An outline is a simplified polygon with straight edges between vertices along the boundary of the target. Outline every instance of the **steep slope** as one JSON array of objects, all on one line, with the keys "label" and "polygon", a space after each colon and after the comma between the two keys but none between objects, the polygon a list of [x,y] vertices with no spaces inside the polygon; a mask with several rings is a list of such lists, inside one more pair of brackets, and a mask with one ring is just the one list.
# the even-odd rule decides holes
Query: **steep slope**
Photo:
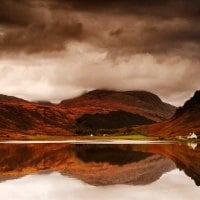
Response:
[{"label": "steep slope", "polygon": [[49,106],[46,106],[34,103],[28,102],[18,99],[18,101],[5,101],[5,100],[0,103],[0,138],[18,138],[24,135],[33,135],[31,134],[38,135],[42,134],[53,135],[69,135],[70,131],[66,128],[69,123],[69,119],[64,110],[63,110],[58,107],[53,105]]},{"label": "steep slope", "polygon": [[200,136],[200,91],[196,91],[193,97],[186,102],[183,107],[178,108],[175,114],[171,119],[164,122],[144,127],[142,128],[147,131],[148,134],[153,135],[168,136],[173,137],[181,135],[183,136],[187,136],[190,132],[194,132],[198,135]]},{"label": "steep slope", "polygon": [[[151,93],[142,91],[122,92],[100,90],[96,90],[85,94],[77,98],[63,101],[59,104],[52,104],[48,102],[29,102],[18,98],[2,95],[0,95],[0,138],[19,138],[24,135],[73,135],[77,126],[73,125],[82,120],[86,124],[92,119],[99,126],[96,128],[110,128],[106,126],[112,122],[113,126],[117,126],[115,120],[120,121],[121,118],[120,127],[126,127],[132,125],[136,125],[147,124],[164,120],[172,116],[175,111],[175,107],[174,107],[162,102],[159,97]],[[96,119],[93,115],[99,116]],[[90,117],[86,119],[84,116]]]}]

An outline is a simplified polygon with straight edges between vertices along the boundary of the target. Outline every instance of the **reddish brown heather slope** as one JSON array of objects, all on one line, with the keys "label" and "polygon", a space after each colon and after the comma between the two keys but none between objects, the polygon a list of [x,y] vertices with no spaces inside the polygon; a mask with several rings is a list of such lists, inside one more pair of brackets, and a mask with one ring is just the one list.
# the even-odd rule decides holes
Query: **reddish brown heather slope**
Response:
[{"label": "reddish brown heather slope", "polygon": [[70,108],[70,111],[74,111],[74,118],[83,114],[84,113],[92,113],[90,114],[99,113],[107,113],[112,111],[121,110],[132,113],[136,113],[146,117],[152,120],[157,122],[162,121],[171,117],[174,113],[176,109],[174,106],[168,104],[163,102],[158,96],[152,93],[144,91],[133,91],[121,92],[105,90],[94,90],[74,99],[66,100],[62,101],[61,104],[63,107]]},{"label": "reddish brown heather slope", "polygon": [[84,114],[107,113],[119,110],[134,114],[138,114],[150,120],[157,122],[170,118],[174,113],[176,108],[161,101],[161,99],[152,93],[141,91],[121,92],[101,90],[94,90],[96,91],[89,92],[77,98],[63,101],[57,105],[49,103],[36,103],[30,102],[17,98],[4,95],[0,95],[0,138],[17,138],[23,135],[72,135],[73,133],[71,127],[78,118]]},{"label": "reddish brown heather slope", "polygon": [[186,136],[191,132],[195,132],[196,134],[200,136],[200,91],[196,91],[193,97],[186,102],[183,107],[178,108],[174,116],[170,119],[164,122],[142,127],[140,127],[140,131],[142,129],[150,135],[167,136],[171,137],[178,136]]}]

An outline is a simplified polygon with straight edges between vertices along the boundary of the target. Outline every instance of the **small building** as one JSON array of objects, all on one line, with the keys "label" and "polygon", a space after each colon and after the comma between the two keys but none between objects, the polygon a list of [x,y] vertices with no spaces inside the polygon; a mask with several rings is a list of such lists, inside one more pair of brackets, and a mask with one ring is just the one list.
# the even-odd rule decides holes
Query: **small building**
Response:
[{"label": "small building", "polygon": [[188,137],[187,135],[187,139],[198,139],[198,136],[193,132],[194,133],[190,133]]}]

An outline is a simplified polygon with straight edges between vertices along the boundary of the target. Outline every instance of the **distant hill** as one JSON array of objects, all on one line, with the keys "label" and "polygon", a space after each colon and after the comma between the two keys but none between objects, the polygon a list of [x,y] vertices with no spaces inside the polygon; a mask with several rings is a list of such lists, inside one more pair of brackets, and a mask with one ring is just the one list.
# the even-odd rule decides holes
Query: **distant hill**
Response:
[{"label": "distant hill", "polygon": [[25,135],[72,135],[76,133],[76,128],[89,123],[93,126],[92,128],[98,129],[107,128],[105,129],[127,127],[131,126],[147,124],[156,122],[160,122],[169,118],[175,113],[176,107],[175,107],[163,102],[158,96],[149,92],[141,91],[135,91],[121,92],[105,90],[95,90],[84,94],[79,97],[72,99],[63,101],[59,104],[52,104],[48,102],[29,102],[19,98],[4,95],[0,95],[0,138],[19,138]]}]

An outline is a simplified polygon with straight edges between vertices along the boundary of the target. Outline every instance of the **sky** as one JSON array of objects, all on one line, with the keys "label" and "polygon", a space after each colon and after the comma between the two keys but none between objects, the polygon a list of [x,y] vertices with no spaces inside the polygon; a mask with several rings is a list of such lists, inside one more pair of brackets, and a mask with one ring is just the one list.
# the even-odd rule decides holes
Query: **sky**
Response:
[{"label": "sky", "polygon": [[144,90],[152,92],[158,95],[165,101],[177,106],[181,105],[200,87],[200,55],[200,0],[88,0],[0,0],[0,93],[20,97],[32,101],[45,100],[54,102],[78,96],[87,91],[95,89],[105,89],[122,91],[133,90]]}]

